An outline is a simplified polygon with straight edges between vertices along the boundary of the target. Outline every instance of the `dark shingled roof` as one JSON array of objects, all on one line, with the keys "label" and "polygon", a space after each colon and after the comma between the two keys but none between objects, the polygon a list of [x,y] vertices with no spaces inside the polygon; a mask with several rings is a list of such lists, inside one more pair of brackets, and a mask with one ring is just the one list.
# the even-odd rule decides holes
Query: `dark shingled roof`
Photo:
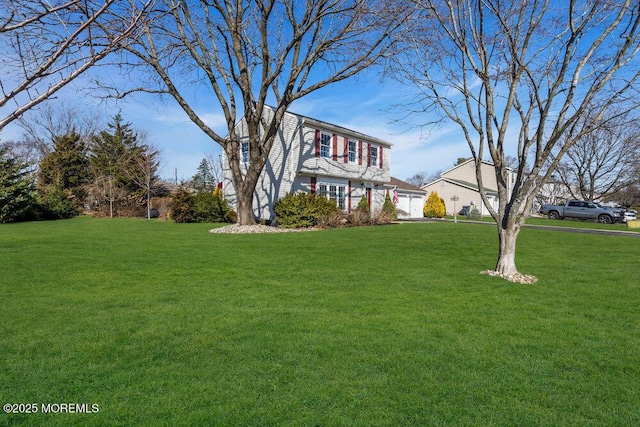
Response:
[{"label": "dark shingled roof", "polygon": [[390,180],[389,185],[394,186],[401,190],[413,191],[417,192],[426,193],[425,191],[418,187],[401,180],[394,177],[390,177]]}]

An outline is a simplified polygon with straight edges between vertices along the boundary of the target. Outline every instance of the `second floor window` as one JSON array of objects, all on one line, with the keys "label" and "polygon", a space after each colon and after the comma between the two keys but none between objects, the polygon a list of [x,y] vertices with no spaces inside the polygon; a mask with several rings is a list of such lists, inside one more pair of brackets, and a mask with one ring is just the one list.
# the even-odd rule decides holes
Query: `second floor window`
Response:
[{"label": "second floor window", "polygon": [[349,140],[348,143],[348,161],[352,163],[355,163],[357,159],[357,142],[355,141]]},{"label": "second floor window", "polygon": [[330,158],[331,156],[331,136],[327,134],[321,134],[320,141],[320,156],[323,157]]},{"label": "second floor window", "polygon": [[241,162],[244,163],[248,163],[249,161],[249,143],[248,141],[245,141],[241,142]]},{"label": "second floor window", "polygon": [[377,166],[378,164],[378,147],[371,146],[370,151],[370,165],[373,166]]}]

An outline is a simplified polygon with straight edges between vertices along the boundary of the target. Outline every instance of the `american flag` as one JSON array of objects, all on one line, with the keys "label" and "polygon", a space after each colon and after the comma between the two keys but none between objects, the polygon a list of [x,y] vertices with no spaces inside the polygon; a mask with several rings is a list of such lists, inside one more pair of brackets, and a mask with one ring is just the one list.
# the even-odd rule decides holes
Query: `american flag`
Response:
[{"label": "american flag", "polygon": [[398,194],[397,187],[394,187],[393,194],[393,203],[397,205],[399,200]]}]

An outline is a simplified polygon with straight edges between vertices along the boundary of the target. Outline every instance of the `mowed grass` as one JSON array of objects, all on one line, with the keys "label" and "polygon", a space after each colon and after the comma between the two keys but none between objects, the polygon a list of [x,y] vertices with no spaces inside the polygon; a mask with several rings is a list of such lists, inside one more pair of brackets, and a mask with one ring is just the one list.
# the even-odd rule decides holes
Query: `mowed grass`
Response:
[{"label": "mowed grass", "polygon": [[532,425],[640,425],[640,240],[631,237],[574,234],[528,229],[520,233],[517,262],[521,272],[539,276],[537,285],[517,285],[478,273],[494,266],[497,252],[495,228],[473,224],[429,223],[262,235],[224,235],[207,233],[211,225],[82,218],[65,221],[0,225],[0,403],[97,403],[98,414],[0,414],[1,425],[262,425]]}]

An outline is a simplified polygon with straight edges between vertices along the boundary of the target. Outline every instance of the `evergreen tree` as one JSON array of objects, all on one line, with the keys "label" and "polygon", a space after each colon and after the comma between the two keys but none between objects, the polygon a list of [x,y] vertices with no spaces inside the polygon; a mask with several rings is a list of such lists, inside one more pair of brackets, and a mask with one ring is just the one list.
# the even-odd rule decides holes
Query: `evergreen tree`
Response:
[{"label": "evergreen tree", "polygon": [[138,136],[132,128],[130,123],[124,123],[122,116],[118,113],[108,125],[108,129],[102,131],[97,135],[92,138],[90,161],[94,175],[105,175],[113,177],[116,184],[120,187],[132,186],[130,180],[127,175],[125,165],[135,152],[139,152],[141,148],[137,143]]},{"label": "evergreen tree", "polygon": [[35,187],[32,178],[26,170],[27,165],[14,158],[9,156],[7,149],[0,147],[0,223],[19,221],[26,219],[29,213],[33,211],[35,204]]},{"label": "evergreen tree", "polygon": [[439,197],[437,192],[431,192],[425,204],[423,211],[425,217],[432,218],[443,218],[445,215],[446,208],[443,200]]},{"label": "evergreen tree", "polygon": [[370,223],[371,219],[371,214],[368,200],[366,196],[367,195],[363,195],[358,204],[355,211],[359,218],[357,221],[358,222],[366,224]]},{"label": "evergreen tree", "polygon": [[53,138],[53,151],[46,155],[41,161],[38,176],[38,187],[42,190],[48,188],[53,188],[57,191],[70,192],[78,203],[82,202],[86,197],[86,185],[90,180],[88,155],[86,144],[75,130],[70,133]]},{"label": "evergreen tree", "polygon": [[212,171],[212,168],[209,162],[206,158],[203,158],[198,167],[197,172],[192,178],[191,187],[198,191],[211,192],[215,189],[216,185],[216,181]]},{"label": "evergreen tree", "polygon": [[397,210],[395,205],[391,199],[390,195],[387,193],[385,197],[385,200],[383,205],[378,219],[381,222],[389,222],[397,220]]},{"label": "evergreen tree", "polygon": [[178,223],[184,223],[195,222],[195,214],[194,199],[188,190],[181,184],[179,188],[175,192],[172,197],[171,216],[174,221]]},{"label": "evergreen tree", "polygon": [[108,125],[108,129],[102,131],[93,137],[90,146],[90,162],[93,178],[93,194],[100,209],[108,205],[110,218],[127,207],[130,214],[137,207],[132,205],[139,204],[140,198],[143,193],[136,182],[131,176],[131,171],[135,166],[136,157],[144,153],[144,147],[138,144],[138,135],[132,128],[130,123],[124,123],[122,116],[118,113]]}]

